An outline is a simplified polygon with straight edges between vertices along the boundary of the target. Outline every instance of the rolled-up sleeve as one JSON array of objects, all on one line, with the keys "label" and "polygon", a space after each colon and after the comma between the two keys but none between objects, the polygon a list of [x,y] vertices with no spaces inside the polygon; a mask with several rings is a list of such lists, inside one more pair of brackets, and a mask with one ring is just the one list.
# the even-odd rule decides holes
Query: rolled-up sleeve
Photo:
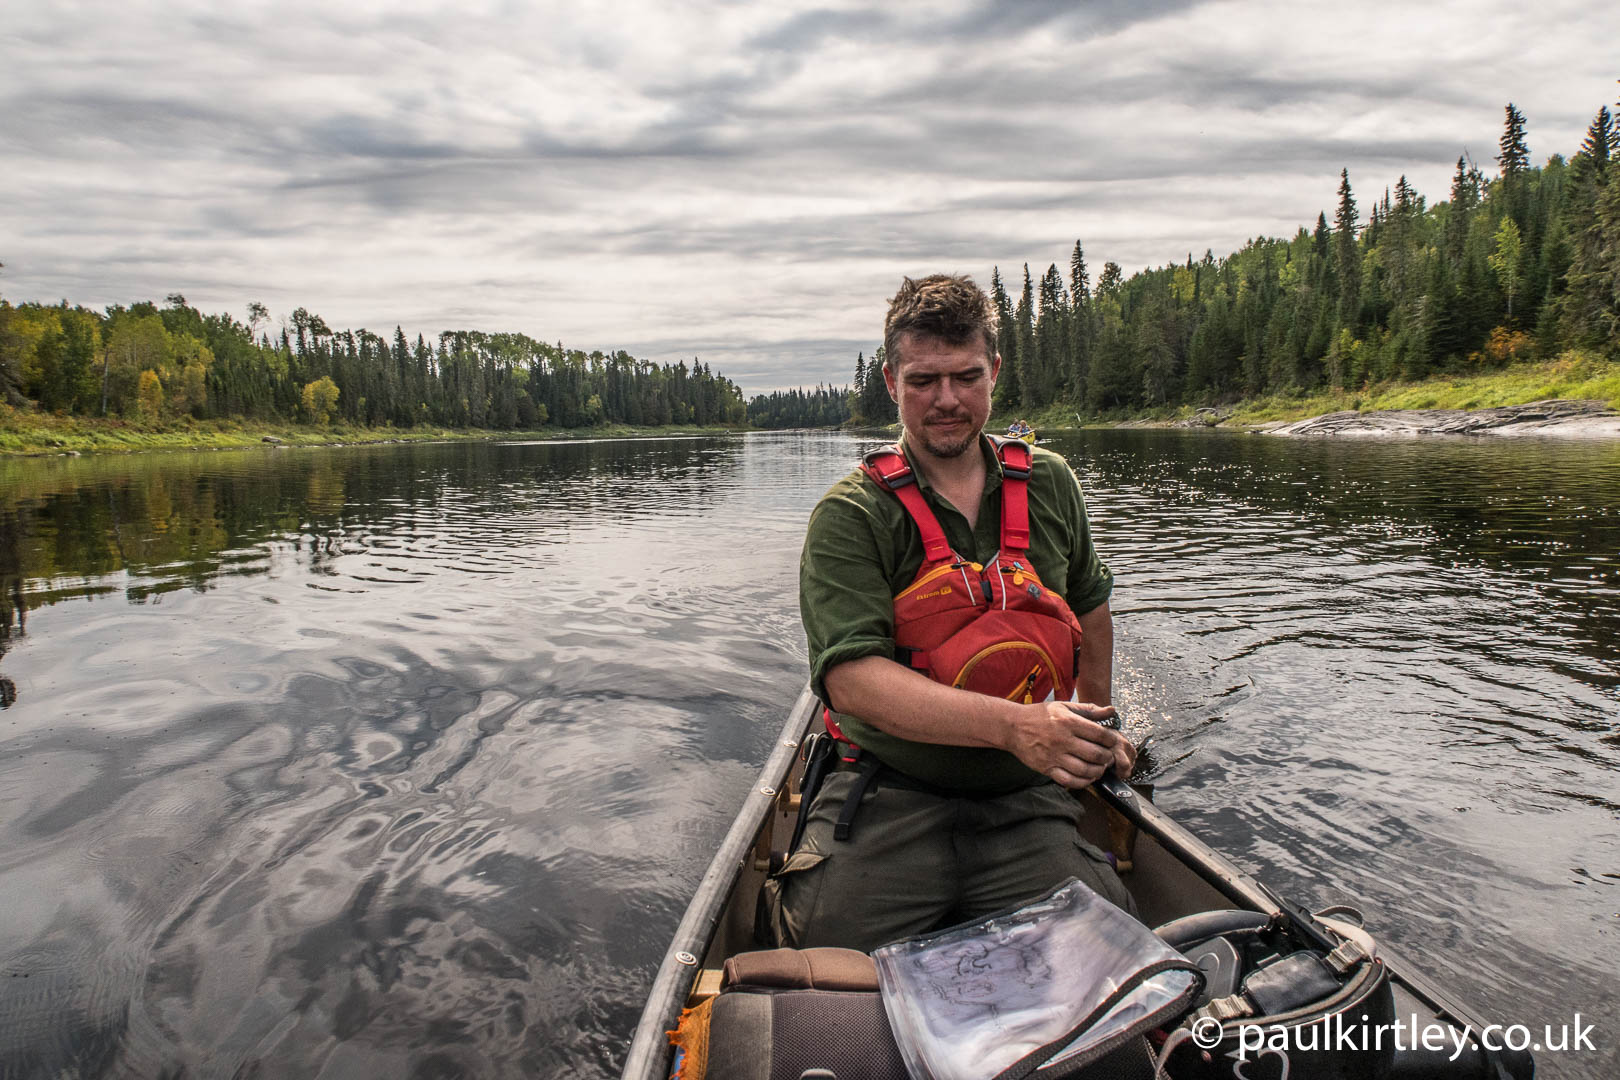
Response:
[{"label": "rolled-up sleeve", "polygon": [[800,578],[800,608],[807,639],[813,692],[827,703],[825,673],[836,665],[867,656],[893,657],[893,606],[885,561],[892,558],[892,540],[878,535],[871,508],[836,487],[817,506],[810,520],[801,557]]},{"label": "rolled-up sleeve", "polygon": [[1069,556],[1066,601],[1077,615],[1083,615],[1109,600],[1113,585],[1113,573],[1101,560],[1093,543],[1083,495],[1076,475],[1065,464],[1066,482],[1062,486],[1066,515],[1069,520],[1072,546]]}]

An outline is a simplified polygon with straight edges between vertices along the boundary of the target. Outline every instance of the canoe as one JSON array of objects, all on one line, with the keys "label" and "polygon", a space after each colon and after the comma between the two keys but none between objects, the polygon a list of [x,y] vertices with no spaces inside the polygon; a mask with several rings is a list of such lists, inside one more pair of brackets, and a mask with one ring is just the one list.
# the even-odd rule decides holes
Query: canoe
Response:
[{"label": "canoe", "polygon": [[[696,890],[659,968],[631,1043],[623,1080],[665,1080],[670,1074],[673,1053],[666,1034],[677,1026],[682,1010],[718,993],[726,958],[757,949],[753,933],[757,896],[768,868],[781,862],[798,813],[801,764],[797,751],[807,736],[821,727],[820,706],[807,686],[788,715],[770,755]],[[1111,777],[1094,786],[1098,803],[1085,814],[1080,830],[1090,842],[1118,857],[1121,875],[1149,927],[1207,912],[1253,912],[1275,921],[1293,919],[1328,928],[1335,941],[1371,936],[1339,909],[1318,918],[1282,898],[1153,805],[1151,786],[1125,784]],[[1486,1030],[1479,1017],[1400,954],[1381,942],[1373,944],[1393,990],[1395,1018],[1413,1032],[1437,1026],[1430,1050],[1411,1038],[1377,1071],[1389,1079],[1487,1077],[1496,1080],[1529,1080],[1535,1069],[1529,1054],[1481,1049],[1469,1036]],[[1314,1074],[1298,1067],[1290,1074],[1297,1080]],[[1363,1074],[1352,1064],[1350,1075]]]}]

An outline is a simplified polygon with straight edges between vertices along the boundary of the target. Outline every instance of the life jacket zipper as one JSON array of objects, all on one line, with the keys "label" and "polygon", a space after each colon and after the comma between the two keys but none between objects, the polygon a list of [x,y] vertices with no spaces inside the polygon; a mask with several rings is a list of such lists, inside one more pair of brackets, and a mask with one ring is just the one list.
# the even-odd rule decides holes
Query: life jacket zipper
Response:
[{"label": "life jacket zipper", "polygon": [[[963,666],[953,681],[953,687],[964,688],[978,664],[990,655],[1010,649],[1027,649],[1035,652],[1053,676],[1054,686],[1058,685],[1057,668],[1048,653],[1036,643],[1025,641],[998,642],[974,654]],[[1014,699],[1019,693],[1030,694],[1041,670],[1041,665],[1037,664],[1030,674],[1007,696],[1009,700]]]},{"label": "life jacket zipper", "polygon": [[[1033,689],[1038,679],[1040,671],[1040,666],[1036,665],[1027,676],[1021,688],[1023,692],[1023,704],[1033,703]],[[1009,701],[1015,699],[1020,690],[1016,689],[1008,696]]]},{"label": "life jacket zipper", "polygon": [[967,564],[959,561],[951,563],[942,563],[905,587],[895,598],[895,603],[905,599],[912,593],[923,588],[939,578],[955,572]]}]

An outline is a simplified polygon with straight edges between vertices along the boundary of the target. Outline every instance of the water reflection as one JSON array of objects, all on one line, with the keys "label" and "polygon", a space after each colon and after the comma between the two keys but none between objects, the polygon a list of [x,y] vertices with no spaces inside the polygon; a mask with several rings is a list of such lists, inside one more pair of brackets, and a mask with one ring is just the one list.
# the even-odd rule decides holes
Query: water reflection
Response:
[{"label": "water reflection", "polygon": [[[1281,442],[1276,439],[1123,432],[1082,436],[1058,444],[1090,481],[1090,505],[1116,576],[1125,701],[1159,726],[1168,805],[1277,884],[1316,903],[1353,901],[1373,912],[1383,935],[1467,993],[1490,1020],[1563,1024],[1573,1004],[1587,1015],[1613,1015],[1619,1006],[1608,964],[1593,955],[1614,932],[1620,834],[1612,777],[1620,754],[1620,447],[1610,444]],[[1548,1068],[1555,1075],[1602,1076],[1602,1063],[1565,1058]],[[1555,991],[1526,997],[1525,986],[1546,984],[1553,970]]]},{"label": "water reflection", "polygon": [[280,1076],[349,1071],[484,1075],[607,1071],[682,902],[804,669],[792,612],[784,609],[802,522],[802,464],[735,439],[570,445],[418,447],[60,462],[47,472],[14,475],[15,626],[28,619],[29,645],[4,657],[22,692],[0,739],[2,893],[11,910],[0,943],[12,981],[0,1003],[0,1072],[145,1075],[259,1068]]},{"label": "water reflection", "polygon": [[[841,436],[776,436],[625,443],[409,446],[0,461],[0,905],[0,1075],[612,1075],[665,942],[805,673],[795,594],[799,541],[810,506],[865,445]],[[1084,477],[1100,543],[1119,580],[1119,696],[1137,726],[1158,728],[1164,799],[1225,848],[1307,902],[1359,899],[1381,931],[1503,1022],[1564,1022],[1571,1000],[1593,1017],[1620,1010],[1598,943],[1612,935],[1620,838],[1611,772],[1619,759],[1620,447],[1511,443],[1350,444],[1154,432],[1102,432],[1057,442]]]}]

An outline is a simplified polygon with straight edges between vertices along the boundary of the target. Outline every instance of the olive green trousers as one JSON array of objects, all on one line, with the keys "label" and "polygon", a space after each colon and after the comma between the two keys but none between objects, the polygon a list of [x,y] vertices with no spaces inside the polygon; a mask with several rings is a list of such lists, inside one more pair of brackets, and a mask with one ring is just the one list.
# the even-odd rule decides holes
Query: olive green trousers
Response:
[{"label": "olive green trousers", "polygon": [[951,798],[884,783],[881,773],[864,797],[847,840],[834,840],[834,825],[858,777],[852,770],[829,774],[813,802],[801,845],[765,884],[764,914],[778,945],[792,947],[840,946],[868,951],[890,942],[1026,904],[1072,876],[1134,915],[1134,903],[1103,853],[1079,837],[1076,827],[1084,809],[1071,793],[1050,783],[991,798]]}]

